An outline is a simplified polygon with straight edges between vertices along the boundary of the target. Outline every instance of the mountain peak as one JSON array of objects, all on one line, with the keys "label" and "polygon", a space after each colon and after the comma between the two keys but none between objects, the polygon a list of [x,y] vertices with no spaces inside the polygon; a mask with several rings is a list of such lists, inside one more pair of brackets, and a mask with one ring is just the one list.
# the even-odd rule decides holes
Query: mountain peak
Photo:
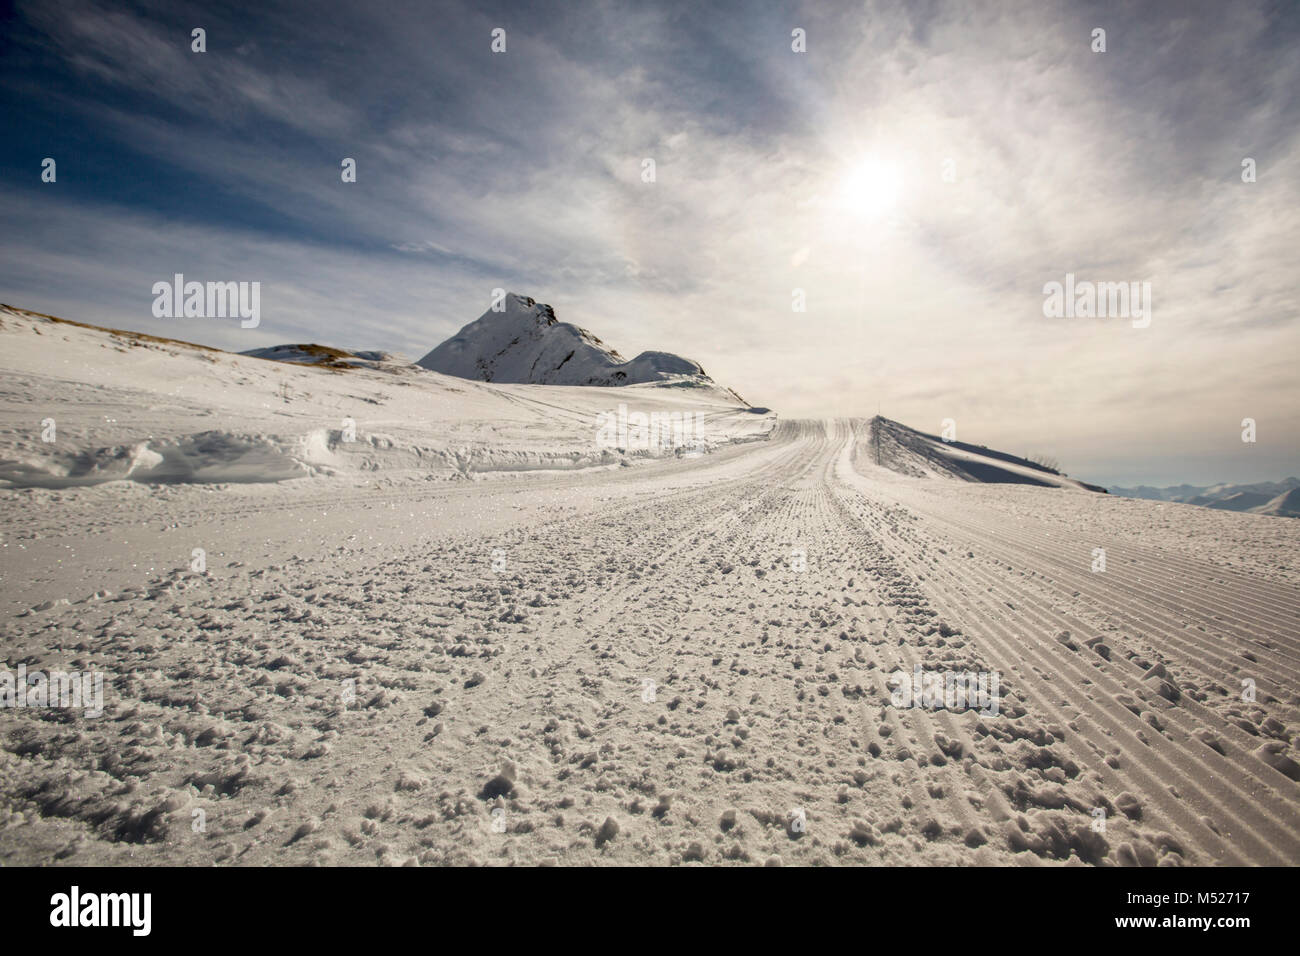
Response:
[{"label": "mountain peak", "polygon": [[498,309],[490,309],[420,359],[416,364],[431,370],[459,377],[501,383],[597,386],[617,386],[650,383],[708,386],[715,385],[698,363],[668,352],[646,351],[629,361],[586,329],[558,320],[552,307],[527,296],[508,293]]}]

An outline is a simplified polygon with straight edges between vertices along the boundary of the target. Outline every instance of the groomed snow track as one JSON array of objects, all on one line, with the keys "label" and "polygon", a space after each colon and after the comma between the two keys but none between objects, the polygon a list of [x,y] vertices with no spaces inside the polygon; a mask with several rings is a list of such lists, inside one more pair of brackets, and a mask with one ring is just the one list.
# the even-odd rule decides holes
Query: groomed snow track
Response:
[{"label": "groomed snow track", "polygon": [[[130,508],[104,509],[105,490],[5,492],[4,649],[10,663],[52,669],[90,662],[112,676],[104,718],[69,722],[33,708],[0,711],[0,809],[17,815],[0,835],[0,862],[171,863],[564,863],[895,864],[1295,865],[1300,862],[1300,770],[1293,761],[1300,663],[1299,522],[1248,515],[1151,510],[1155,504],[1071,490],[905,478],[863,463],[861,421],[782,422],[771,440],[635,470],[332,494],[318,484],[257,494],[240,489],[131,490]],[[998,713],[894,706],[888,677],[920,667],[928,671],[999,674]],[[1237,562],[1229,568],[1206,541],[1208,527]],[[207,548],[206,571],[190,571],[191,548]],[[206,809],[206,832],[191,832],[192,809]]]}]

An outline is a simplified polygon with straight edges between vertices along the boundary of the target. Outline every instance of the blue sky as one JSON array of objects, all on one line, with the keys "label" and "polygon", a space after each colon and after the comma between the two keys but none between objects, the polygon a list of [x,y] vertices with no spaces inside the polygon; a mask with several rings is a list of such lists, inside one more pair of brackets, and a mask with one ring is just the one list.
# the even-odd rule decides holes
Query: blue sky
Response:
[{"label": "blue sky", "polygon": [[[791,416],[884,414],[931,432],[953,417],[960,439],[1058,457],[1071,474],[1110,484],[1251,481],[1300,473],[1296,259],[1300,243],[1300,6],[1293,3],[505,3],[225,4],[45,2],[12,7],[0,35],[0,94],[3,98],[0,300],[30,309],[236,349],[303,341],[393,350],[417,357],[484,311],[496,286],[538,298],[630,356],[646,348],[681,352],[752,401]],[[192,279],[262,281],[262,323],[153,319],[151,284],[179,272]],[[1121,319],[1046,319],[1042,286],[1069,273],[1099,282],[1152,282],[1153,322],[1142,330]],[[1258,443],[1240,442],[1242,418],[1257,419]],[[340,181],[342,158],[357,159],[357,183]],[[57,182],[40,182],[42,158],[57,160]],[[192,28],[207,30],[207,53],[191,52]],[[1243,158],[1256,160],[1257,182],[1241,182]],[[791,51],[793,29],[806,30],[807,53]],[[493,29],[506,30],[506,53],[491,52]],[[1092,51],[1093,28],[1106,29],[1106,52]],[[642,181],[643,159],[655,159],[655,182]],[[792,311],[793,289],[803,289],[807,311]]]}]

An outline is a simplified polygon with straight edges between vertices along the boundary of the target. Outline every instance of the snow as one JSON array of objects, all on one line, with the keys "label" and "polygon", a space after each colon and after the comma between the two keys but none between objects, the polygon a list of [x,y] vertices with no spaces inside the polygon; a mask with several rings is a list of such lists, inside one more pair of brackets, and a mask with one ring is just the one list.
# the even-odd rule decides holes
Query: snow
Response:
[{"label": "snow", "polygon": [[332,348],[313,344],[288,344],[249,350],[239,353],[247,356],[283,362],[334,367],[382,367],[395,364],[404,364],[402,359],[394,354],[373,350],[359,351]]},{"label": "snow", "polygon": [[1068,477],[1056,471],[1015,456],[962,442],[944,440],[878,416],[864,425],[857,455],[874,463],[878,452],[882,466],[906,475],[1000,484],[1026,484],[1044,487],[1101,492],[1105,489]]},{"label": "snow", "polygon": [[667,352],[645,351],[628,362],[589,331],[558,320],[551,306],[511,292],[504,297],[502,311],[489,310],[417,361],[420,366],[449,375],[489,382],[590,386],[617,386],[647,383],[667,383],[717,388],[698,363]]},{"label": "snow", "polygon": [[1293,488],[1280,494],[1261,505],[1247,509],[1252,513],[1293,517],[1300,516],[1300,488]]},{"label": "snow", "polygon": [[[650,384],[618,388],[554,387],[473,382],[427,370],[388,354],[298,345],[231,354],[186,343],[88,327],[6,307],[0,313],[7,400],[0,415],[0,482],[19,487],[59,488],[126,480],[145,482],[249,483],[332,477],[350,482],[447,480],[510,473],[622,466],[677,453],[680,449],[612,445],[602,437],[601,422],[624,406],[647,416],[689,416],[698,426],[698,449],[707,452],[730,443],[765,439],[777,416],[752,409],[716,386],[681,389]],[[55,441],[43,442],[41,421],[53,419]]]},{"label": "snow", "polygon": [[[0,699],[9,672],[102,676],[102,712],[3,706],[0,720],[0,865],[1198,865],[1300,864],[1296,615],[1300,613],[1300,521],[1107,495],[993,450],[950,445],[887,420],[779,421],[707,387],[532,385],[469,381],[384,358],[362,367],[280,362],[66,323],[11,309],[0,312],[0,462],[13,486],[0,489]],[[603,447],[597,431],[620,410],[694,416],[706,453]],[[965,678],[998,692],[994,708],[896,700],[896,675]]]},{"label": "snow", "polygon": [[1171,501],[1225,510],[1290,517],[1300,516],[1300,478],[1290,477],[1279,482],[1261,482],[1249,484],[1235,484],[1223,483],[1211,486],[1180,485],[1163,488],[1144,486],[1133,488],[1114,487],[1110,489],[1113,494],[1150,500]]}]

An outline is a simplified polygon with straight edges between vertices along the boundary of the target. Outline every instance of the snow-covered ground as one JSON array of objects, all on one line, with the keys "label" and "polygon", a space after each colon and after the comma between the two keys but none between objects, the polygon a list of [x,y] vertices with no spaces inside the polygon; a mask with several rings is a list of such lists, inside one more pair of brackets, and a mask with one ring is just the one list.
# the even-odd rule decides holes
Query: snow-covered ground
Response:
[{"label": "snow-covered ground", "polygon": [[[15,486],[0,491],[0,643],[8,670],[103,672],[103,717],[41,706],[0,710],[0,863],[208,864],[687,863],[726,864],[1300,864],[1300,783],[1293,738],[1300,721],[1300,522],[1109,496],[1076,487],[978,483],[875,466],[873,422],[780,422],[695,389],[499,386],[386,367],[339,370],[274,363],[3,313],[0,358],[5,373],[1,457]],[[708,440],[681,456],[592,452],[593,417],[621,402],[652,410],[702,413]],[[996,675],[994,707],[952,709],[899,702],[897,674]],[[355,419],[357,441],[335,439],[345,416]],[[99,479],[149,476],[169,467],[170,482]],[[40,441],[44,418],[55,419],[56,442]]]},{"label": "snow-covered ground", "polygon": [[[0,365],[5,372],[0,408],[0,481],[19,486],[67,487],[115,480],[252,483],[329,475],[351,485],[432,481],[516,471],[619,466],[665,455],[704,453],[728,443],[765,439],[777,420],[771,412],[750,409],[724,388],[705,386],[678,388],[666,383],[615,388],[551,387],[475,382],[440,374],[380,353],[305,348],[261,350],[282,360],[235,354],[131,333],[116,333],[0,307]],[[602,425],[638,415],[691,425],[675,448],[649,442],[646,434],[602,434]],[[673,428],[661,428],[655,433],[671,439]]]}]

